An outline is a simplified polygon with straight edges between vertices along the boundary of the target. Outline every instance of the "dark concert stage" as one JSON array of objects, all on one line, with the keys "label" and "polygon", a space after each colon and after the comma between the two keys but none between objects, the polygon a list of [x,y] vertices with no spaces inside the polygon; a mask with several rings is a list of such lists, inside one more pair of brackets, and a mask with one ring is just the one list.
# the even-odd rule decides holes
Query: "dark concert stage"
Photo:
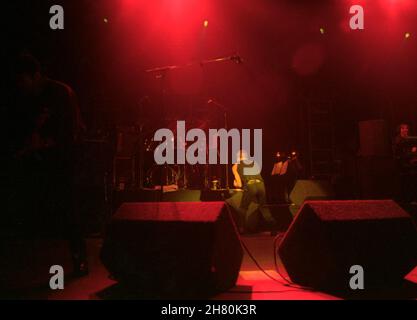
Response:
[{"label": "dark concert stage", "polygon": [[[81,278],[72,276],[73,270],[69,248],[66,240],[58,239],[6,240],[5,244],[8,248],[4,251],[10,264],[14,269],[8,269],[8,291],[3,293],[2,299],[14,299],[37,300],[41,299],[56,300],[125,300],[184,299],[183,295],[175,293],[171,296],[159,296],[158,282],[145,289],[138,287],[131,288],[117,283],[103,264],[103,241],[102,234],[91,235],[86,239],[88,256],[89,274]],[[299,285],[291,281],[280,259],[276,260],[276,239],[283,235],[291,222],[291,211],[298,212],[300,208],[291,208],[287,205],[274,205],[272,210],[281,216],[281,224],[277,235],[265,230],[250,234],[239,235],[243,250],[243,258],[239,266],[237,282],[225,291],[212,293],[205,291],[185,296],[185,299],[238,300],[338,300],[342,299],[369,300],[417,299],[417,265],[409,270],[403,280],[394,284],[380,286],[362,291],[354,291],[341,287],[333,289],[329,288],[315,288]],[[47,284],[49,279],[48,266],[52,263],[59,263],[66,271],[64,290],[51,290]],[[198,203],[193,201],[197,191],[182,191],[166,195],[170,199],[164,203],[169,207],[174,206],[180,208],[181,199],[197,207]],[[306,273],[318,268],[319,273],[326,273],[320,266],[325,266],[325,261],[315,260],[305,267]],[[188,245],[183,245],[186,262],[199,258]],[[160,243],[158,239],[152,237],[152,233],[146,241],[136,243],[136,248],[152,246],[152,242]],[[144,203],[153,207],[158,207],[157,202],[126,202],[133,206],[141,207]],[[417,222],[417,206],[408,207],[415,225]],[[132,217],[138,217],[144,214],[143,210],[131,211]],[[159,215],[162,220],[170,219],[170,212]],[[394,261],[380,260],[381,268],[385,265],[390,265]],[[176,233],[177,238],[167,236],[167,240],[176,243],[180,235]],[[147,259],[154,259],[154,256],[144,256],[142,263],[147,265]],[[378,240],[380,246],[386,245],[384,240]],[[192,241],[199,241],[195,234],[193,239],[187,238]],[[205,219],[203,212],[198,219]],[[393,235],[391,231],[383,235]],[[181,254],[177,259],[185,259]],[[374,256],[370,250],[367,255]],[[182,232],[189,229],[179,228]],[[181,215],[179,211],[173,215]],[[387,238],[388,242],[396,242]],[[160,231],[156,234],[162,237]],[[164,267],[164,272],[170,272]],[[317,242],[317,238],[310,241]],[[205,249],[197,247],[199,251]],[[128,233],[129,228],[123,231]],[[179,202],[173,202],[174,198]]]},{"label": "dark concert stage", "polygon": [[[267,274],[276,280],[273,280],[257,267],[251,258],[245,253],[236,287],[232,288],[226,292],[215,295],[210,299],[227,300],[330,300],[351,298],[358,299],[417,299],[417,268],[410,272],[401,286],[370,293],[350,294],[331,293],[292,287],[276,273],[273,258],[273,238],[267,232],[248,236],[243,236],[242,240],[246,243],[253,256]],[[89,259],[91,274],[85,278],[68,280],[64,291],[52,292],[47,288],[40,288],[27,291],[19,298],[34,299],[45,299],[58,300],[62,299],[93,300],[122,299],[143,299],[143,295],[135,294],[117,287],[116,282],[110,279],[107,271],[98,258],[102,242],[100,239],[88,239],[88,249],[91,253]]]},{"label": "dark concert stage", "polygon": [[83,0],[13,0],[1,4],[5,16],[2,21],[0,101],[0,189],[3,196],[0,205],[0,300],[177,300],[272,300],[417,299],[417,1],[413,0]]}]

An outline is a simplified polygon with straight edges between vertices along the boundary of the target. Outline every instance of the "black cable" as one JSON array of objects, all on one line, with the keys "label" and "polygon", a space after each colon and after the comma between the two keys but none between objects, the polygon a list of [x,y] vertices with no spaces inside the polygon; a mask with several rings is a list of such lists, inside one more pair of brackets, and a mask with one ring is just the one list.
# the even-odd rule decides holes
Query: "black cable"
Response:
[{"label": "black cable", "polygon": [[226,202],[225,202],[230,217],[234,223],[234,224],[238,237],[240,243],[243,248],[247,253],[252,260],[261,272],[265,274],[266,276],[274,281],[284,285],[288,285],[283,283],[280,280],[275,278],[266,272],[260,265],[254,257],[246,245],[241,236],[238,230],[237,230],[235,221],[232,213],[228,203]]},{"label": "black cable", "polygon": [[[225,201],[226,206],[230,217],[234,223],[234,226],[238,236],[239,241],[242,247],[247,253],[259,270],[269,278],[274,281],[284,286],[289,287],[311,291],[315,291],[313,288],[297,285],[285,277],[280,271],[277,261],[277,250],[276,242],[277,244],[277,239],[281,239],[283,237],[284,233],[279,234],[274,240],[274,247],[273,245],[274,253],[274,259],[275,267],[276,271],[279,275],[285,282],[285,283],[275,278],[266,272],[258,262],[252,254],[248,248],[243,240],[239,231],[236,227],[236,223],[230,208],[229,204]],[[223,197],[224,199],[224,194]]]},{"label": "black cable", "polygon": [[287,282],[287,285],[295,285],[291,280],[287,279],[287,277],[281,273],[280,268],[277,261],[278,254],[277,251],[278,246],[277,245],[278,240],[280,244],[284,235],[284,233],[280,233],[275,237],[273,245],[274,257],[274,263],[276,271],[281,277],[283,280]]},{"label": "black cable", "polygon": [[[287,282],[287,284],[283,284],[286,286],[305,290],[310,291],[316,291],[315,289],[310,287],[299,285],[296,284],[289,279],[284,275],[281,273],[279,265],[277,261],[277,257],[279,257],[277,249],[282,240],[285,235],[285,233],[279,233],[274,240],[273,251],[274,249],[274,261],[276,272],[280,275],[283,280]],[[278,240],[279,242],[278,246],[277,244]]]}]

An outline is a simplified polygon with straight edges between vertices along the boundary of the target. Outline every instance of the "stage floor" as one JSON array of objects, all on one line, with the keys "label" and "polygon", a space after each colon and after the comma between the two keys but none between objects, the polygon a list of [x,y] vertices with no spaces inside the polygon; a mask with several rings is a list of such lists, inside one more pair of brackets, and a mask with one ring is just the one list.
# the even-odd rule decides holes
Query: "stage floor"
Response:
[{"label": "stage floor", "polygon": [[[242,237],[253,256],[266,272],[278,281],[275,281],[266,276],[255,264],[245,251],[237,286],[226,292],[216,295],[212,299],[223,300],[326,300],[349,299],[417,299],[417,266],[407,277],[402,287],[372,293],[334,294],[316,291],[311,291],[289,286],[275,271],[273,251],[273,238],[268,232]],[[90,275],[77,279],[67,279],[64,290],[53,291],[49,289],[39,289],[28,293],[25,298],[32,299],[49,299],[53,300],[60,299],[80,299],[84,300],[93,299],[131,299],[135,297],[119,294],[111,294],[111,288],[115,286],[115,282],[108,277],[108,273],[100,261],[99,256],[102,239],[89,239],[88,243],[90,270]]]}]

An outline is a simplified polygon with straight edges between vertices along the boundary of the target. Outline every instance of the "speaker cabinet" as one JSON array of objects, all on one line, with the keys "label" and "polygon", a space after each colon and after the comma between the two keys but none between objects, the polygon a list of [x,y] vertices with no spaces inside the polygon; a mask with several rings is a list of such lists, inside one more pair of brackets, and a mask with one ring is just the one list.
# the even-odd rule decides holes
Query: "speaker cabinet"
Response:
[{"label": "speaker cabinet", "polygon": [[227,290],[235,285],[239,272],[243,254],[235,225],[224,202],[157,202],[153,203],[124,203],[115,214],[107,230],[101,254],[102,261],[115,280],[145,294],[149,297],[189,297],[197,294],[208,295]]},{"label": "speaker cabinet", "polygon": [[305,200],[330,200],[334,195],[330,182],[323,180],[297,180],[297,181],[290,195],[290,198],[293,203],[298,206],[301,206]]},{"label": "speaker cabinet", "polygon": [[371,200],[369,201],[306,201],[298,213],[278,247],[278,254],[290,278],[296,283],[307,286],[321,288],[349,289],[349,281],[352,276],[349,272],[352,265],[360,265],[364,271],[365,288],[374,287],[381,287],[391,284],[400,282],[406,274],[412,270],[417,264],[417,232],[410,216],[392,200]]}]

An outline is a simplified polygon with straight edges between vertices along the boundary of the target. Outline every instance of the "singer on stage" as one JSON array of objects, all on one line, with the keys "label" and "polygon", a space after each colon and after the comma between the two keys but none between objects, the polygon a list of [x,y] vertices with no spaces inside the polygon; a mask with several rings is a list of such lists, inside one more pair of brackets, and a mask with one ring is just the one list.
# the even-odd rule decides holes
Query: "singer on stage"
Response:
[{"label": "singer on stage", "polygon": [[[240,206],[240,221],[239,225],[242,233],[249,233],[256,232],[259,227],[260,221],[258,213],[259,209],[263,218],[269,227],[273,228],[276,223],[268,208],[266,206],[266,193],[264,181],[261,174],[251,175],[245,175],[244,168],[250,168],[257,164],[255,162],[249,163],[245,163],[248,158],[246,150],[240,150],[238,156],[238,163],[233,165],[232,169],[234,176],[234,187],[239,188],[243,190],[242,200]],[[256,205],[258,210],[248,210],[252,202]]]}]

